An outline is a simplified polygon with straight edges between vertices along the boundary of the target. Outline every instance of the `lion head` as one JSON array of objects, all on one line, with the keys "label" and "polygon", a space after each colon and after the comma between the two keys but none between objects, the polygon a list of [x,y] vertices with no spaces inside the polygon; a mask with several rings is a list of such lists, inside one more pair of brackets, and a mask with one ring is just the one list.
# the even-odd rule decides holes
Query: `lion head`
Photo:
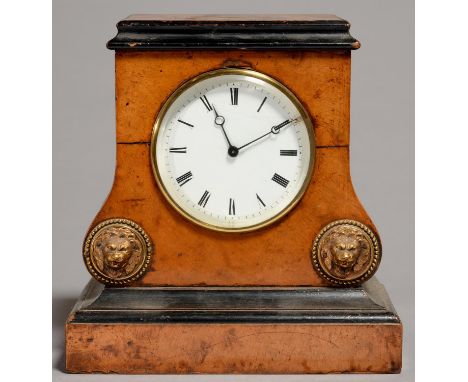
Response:
[{"label": "lion head", "polygon": [[142,246],[140,242],[133,231],[125,227],[109,227],[101,233],[97,235],[94,241],[94,261],[100,271],[106,275],[113,278],[119,278],[128,276],[142,260]]},{"label": "lion head", "polygon": [[325,237],[321,250],[321,258],[323,264],[331,274],[338,278],[345,279],[351,276],[355,277],[364,270],[371,259],[371,252],[370,245],[367,238],[360,229],[352,226],[341,226],[334,229]]}]

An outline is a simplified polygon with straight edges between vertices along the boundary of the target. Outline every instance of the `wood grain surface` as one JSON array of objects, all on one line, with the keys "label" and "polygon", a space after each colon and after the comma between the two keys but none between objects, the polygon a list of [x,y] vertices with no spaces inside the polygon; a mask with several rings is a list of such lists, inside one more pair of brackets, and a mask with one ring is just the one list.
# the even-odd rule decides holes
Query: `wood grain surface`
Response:
[{"label": "wood grain surface", "polygon": [[204,72],[225,67],[241,67],[253,69],[268,75],[278,80],[295,93],[310,115],[315,127],[316,141],[317,146],[349,145],[350,62],[350,52],[282,52],[222,51],[218,52],[208,51],[189,51],[185,52],[116,52],[116,101],[117,123],[117,142],[150,142],[153,125],[158,113],[168,96],[184,82]]},{"label": "wood grain surface", "polygon": [[68,324],[66,342],[66,368],[67,372],[140,374],[151,373],[257,373],[261,374],[296,373],[396,373],[401,370],[401,325],[320,325],[276,324],[209,324],[201,325],[179,324],[98,324]]}]

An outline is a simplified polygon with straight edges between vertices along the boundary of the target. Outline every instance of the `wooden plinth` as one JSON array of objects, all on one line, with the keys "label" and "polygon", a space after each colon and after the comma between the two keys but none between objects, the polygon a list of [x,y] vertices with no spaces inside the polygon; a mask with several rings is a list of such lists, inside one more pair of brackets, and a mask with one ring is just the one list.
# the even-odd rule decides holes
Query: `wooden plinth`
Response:
[{"label": "wooden plinth", "polygon": [[66,326],[66,371],[74,373],[111,373],[134,374],[165,373],[349,373],[399,373],[401,365],[402,326],[382,286],[375,279],[360,288],[338,289],[318,287],[310,288],[104,288],[92,280],[69,317]]}]

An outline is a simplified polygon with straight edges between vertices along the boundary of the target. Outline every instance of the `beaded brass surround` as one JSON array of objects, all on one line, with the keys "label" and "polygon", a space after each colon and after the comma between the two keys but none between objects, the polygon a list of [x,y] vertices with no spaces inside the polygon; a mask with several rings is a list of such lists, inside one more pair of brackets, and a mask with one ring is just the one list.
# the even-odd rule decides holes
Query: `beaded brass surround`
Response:
[{"label": "beaded brass surround", "polygon": [[152,244],[146,232],[136,223],[127,219],[118,218],[103,221],[94,227],[88,235],[85,241],[83,251],[83,255],[86,266],[91,275],[99,281],[109,285],[124,285],[141,278],[146,271],[151,260],[152,252]]},{"label": "beaded brass surround", "polygon": [[313,244],[312,251],[312,262],[314,267],[320,276],[326,280],[338,285],[345,286],[359,284],[369,279],[376,271],[380,262],[382,250],[380,242],[378,238],[370,228],[359,222],[352,220],[338,220],[329,224],[320,231]]}]

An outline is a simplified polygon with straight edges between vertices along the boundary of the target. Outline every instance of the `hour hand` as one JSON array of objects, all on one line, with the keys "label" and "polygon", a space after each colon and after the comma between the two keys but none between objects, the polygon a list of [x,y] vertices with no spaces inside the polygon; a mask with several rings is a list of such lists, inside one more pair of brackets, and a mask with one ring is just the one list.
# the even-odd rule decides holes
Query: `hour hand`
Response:
[{"label": "hour hand", "polygon": [[222,116],[221,116],[218,114],[214,105],[212,105],[214,113],[215,113],[215,124],[222,127],[224,131],[224,126],[225,118]]},{"label": "hour hand", "polygon": [[234,146],[231,143],[227,135],[224,127],[225,119],[224,117],[218,114],[216,109],[214,105],[212,105],[213,110],[215,114],[215,123],[216,125],[221,127],[223,133],[228,144],[228,155],[232,157],[236,157],[238,153],[238,149]]}]

